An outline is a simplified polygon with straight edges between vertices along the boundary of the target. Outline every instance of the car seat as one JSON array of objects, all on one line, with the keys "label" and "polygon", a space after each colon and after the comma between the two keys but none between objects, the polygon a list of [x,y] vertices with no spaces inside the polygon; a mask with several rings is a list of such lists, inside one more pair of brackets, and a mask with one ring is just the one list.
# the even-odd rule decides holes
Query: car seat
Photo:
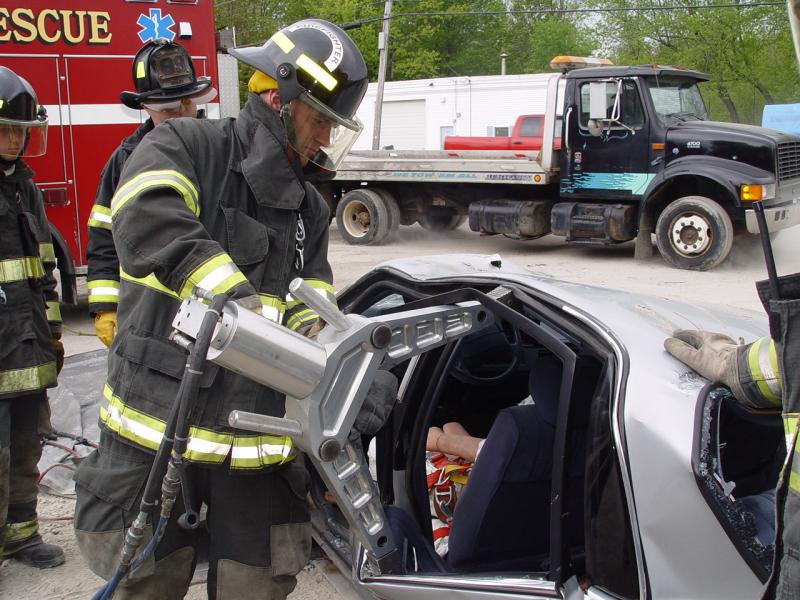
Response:
[{"label": "car seat", "polygon": [[529,388],[534,404],[506,408],[499,412],[476,461],[469,480],[456,506],[449,541],[448,567],[457,571],[494,571],[539,570],[549,555],[550,497],[554,436],[561,382],[561,363],[555,356],[538,358],[532,367],[529,376]]}]

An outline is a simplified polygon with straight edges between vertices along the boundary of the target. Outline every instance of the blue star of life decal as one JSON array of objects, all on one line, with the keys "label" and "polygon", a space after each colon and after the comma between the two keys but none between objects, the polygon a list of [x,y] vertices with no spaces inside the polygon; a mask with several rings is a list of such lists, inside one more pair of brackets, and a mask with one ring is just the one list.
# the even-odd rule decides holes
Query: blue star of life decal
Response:
[{"label": "blue star of life decal", "polygon": [[161,9],[149,9],[149,17],[141,13],[136,23],[142,28],[138,33],[140,40],[144,43],[148,41],[159,39],[165,39],[172,41],[176,36],[175,32],[171,29],[175,24],[173,17],[168,14],[163,18]]}]

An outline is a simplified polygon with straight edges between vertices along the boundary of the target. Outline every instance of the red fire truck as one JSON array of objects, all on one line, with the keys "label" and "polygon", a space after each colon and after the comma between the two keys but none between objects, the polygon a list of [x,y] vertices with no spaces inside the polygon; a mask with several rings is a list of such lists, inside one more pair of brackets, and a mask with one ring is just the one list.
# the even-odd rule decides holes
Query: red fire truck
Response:
[{"label": "red fire truck", "polygon": [[[76,299],[76,277],[86,274],[87,222],[102,168],[112,152],[147,116],[144,112],[127,109],[119,101],[119,91],[132,90],[131,64],[136,51],[149,39],[166,38],[182,44],[192,56],[197,75],[209,75],[217,88],[218,80],[213,5],[212,0],[29,0],[4,2],[0,8],[0,62],[28,80],[37,92],[39,102],[46,106],[49,118],[47,154],[28,162],[36,173],[35,181],[42,189],[61,275],[62,301],[75,303]],[[206,106],[208,117],[219,117],[219,103]]]}]

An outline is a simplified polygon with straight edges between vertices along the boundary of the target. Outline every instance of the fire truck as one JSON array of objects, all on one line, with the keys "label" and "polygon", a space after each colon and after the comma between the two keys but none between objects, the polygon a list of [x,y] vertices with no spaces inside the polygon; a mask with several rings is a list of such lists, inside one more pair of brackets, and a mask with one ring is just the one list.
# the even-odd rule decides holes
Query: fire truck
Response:
[{"label": "fire truck", "polygon": [[[127,109],[119,101],[120,91],[134,89],[131,74],[132,59],[139,48],[150,39],[165,38],[183,45],[192,57],[197,75],[210,76],[221,95],[205,108],[209,118],[216,118],[230,110],[238,110],[238,93],[234,102],[219,83],[217,48],[212,0],[29,0],[18,2],[4,2],[0,8],[0,65],[10,68],[30,82],[49,115],[47,155],[28,161],[43,194],[60,271],[63,302],[76,303],[76,277],[87,274],[87,225],[102,167],[119,143],[147,118],[146,112]],[[233,62],[233,82],[236,87],[235,60],[227,55],[220,56],[229,71],[228,59]]]}]

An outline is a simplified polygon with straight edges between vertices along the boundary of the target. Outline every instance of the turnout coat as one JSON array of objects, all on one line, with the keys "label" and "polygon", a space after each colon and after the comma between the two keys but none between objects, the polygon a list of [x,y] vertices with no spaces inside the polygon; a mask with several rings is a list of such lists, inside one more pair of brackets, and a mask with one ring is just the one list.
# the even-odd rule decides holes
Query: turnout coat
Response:
[{"label": "turnout coat", "polygon": [[56,385],[57,372],[53,338],[60,336],[61,318],[53,271],[56,261],[48,222],[44,211],[41,194],[32,181],[33,173],[21,160],[4,172],[0,171],[0,400],[39,392]]},{"label": "turnout coat", "polygon": [[[109,353],[108,374],[100,416],[101,427],[122,440],[151,451],[158,448],[186,361],[185,351],[168,340],[172,322],[181,301],[197,286],[218,293],[229,293],[249,306],[257,297],[264,316],[297,331],[310,326],[318,315],[287,295],[289,281],[298,276],[333,302],[332,274],[327,258],[329,211],[320,194],[302,178],[299,166],[287,159],[285,135],[281,120],[253,93],[238,118],[221,120],[173,119],[150,131],[127,161],[111,206],[112,230],[120,262],[121,291],[118,312],[118,329]],[[209,364],[201,383],[198,407],[193,416],[187,458],[194,461],[219,465],[229,457],[231,469],[257,469],[283,463],[294,457],[289,437],[250,434],[227,426],[229,412],[236,409],[278,416],[284,415],[284,396],[232,372]]]}]

